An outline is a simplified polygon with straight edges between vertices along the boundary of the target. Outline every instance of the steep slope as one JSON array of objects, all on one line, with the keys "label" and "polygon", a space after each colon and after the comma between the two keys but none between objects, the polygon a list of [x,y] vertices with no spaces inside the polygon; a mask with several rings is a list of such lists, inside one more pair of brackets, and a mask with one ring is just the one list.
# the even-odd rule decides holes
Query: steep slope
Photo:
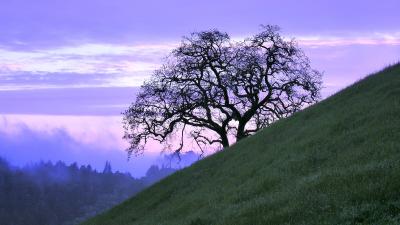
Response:
[{"label": "steep slope", "polygon": [[106,213],[92,219],[84,224],[108,225],[136,224],[145,225],[165,224],[178,225],[241,224],[245,225],[270,224],[400,224],[400,63],[366,78],[316,105],[296,114],[289,118],[282,120],[227,149],[174,174]]}]

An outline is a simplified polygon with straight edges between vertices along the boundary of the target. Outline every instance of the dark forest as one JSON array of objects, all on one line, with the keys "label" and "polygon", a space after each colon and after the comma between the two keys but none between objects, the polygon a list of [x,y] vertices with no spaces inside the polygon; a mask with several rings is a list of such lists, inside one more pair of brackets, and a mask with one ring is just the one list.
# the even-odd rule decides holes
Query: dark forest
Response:
[{"label": "dark forest", "polygon": [[2,225],[24,225],[28,224],[43,225],[68,225],[77,224],[85,219],[95,215],[104,211],[134,195],[153,183],[174,172],[176,169],[166,167],[162,166],[161,168],[155,165],[149,168],[145,176],[139,179],[133,177],[128,173],[113,172],[110,163],[106,162],[104,169],[100,172],[93,169],[90,165],[84,166],[79,166],[75,163],[68,165],[60,161],[56,163],[48,162],[42,162],[20,168],[16,168],[12,166],[5,160],[0,157],[0,220]]}]

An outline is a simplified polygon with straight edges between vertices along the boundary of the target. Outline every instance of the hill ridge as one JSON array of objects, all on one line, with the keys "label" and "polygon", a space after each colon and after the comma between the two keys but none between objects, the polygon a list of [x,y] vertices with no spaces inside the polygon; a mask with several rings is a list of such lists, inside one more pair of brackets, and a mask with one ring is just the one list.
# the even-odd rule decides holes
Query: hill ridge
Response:
[{"label": "hill ridge", "polygon": [[252,136],[240,141],[224,151],[215,154],[163,180],[106,213],[89,220],[85,224],[172,224],[176,225],[229,224],[400,224],[400,218],[400,121],[400,64],[396,64],[367,77],[317,104],[278,122]]}]

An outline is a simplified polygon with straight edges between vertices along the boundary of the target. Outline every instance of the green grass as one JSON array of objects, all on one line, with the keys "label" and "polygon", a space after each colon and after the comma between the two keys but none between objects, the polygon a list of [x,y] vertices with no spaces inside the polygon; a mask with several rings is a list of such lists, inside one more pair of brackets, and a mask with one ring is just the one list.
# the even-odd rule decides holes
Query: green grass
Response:
[{"label": "green grass", "polygon": [[86,225],[126,225],[130,224],[149,225],[200,225],[223,224],[229,225],[240,224],[246,225],[283,224],[326,225],[343,224],[400,224],[400,63],[372,75],[331,97],[286,119],[282,120],[225,150],[196,163],[192,166],[176,173],[147,189],[136,196],[111,210],[84,223]]}]

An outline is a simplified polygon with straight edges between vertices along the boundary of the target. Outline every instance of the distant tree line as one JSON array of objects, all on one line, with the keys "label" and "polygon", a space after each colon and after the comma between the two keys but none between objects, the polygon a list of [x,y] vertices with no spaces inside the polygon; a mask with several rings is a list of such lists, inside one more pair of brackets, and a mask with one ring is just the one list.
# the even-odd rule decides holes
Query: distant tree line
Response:
[{"label": "distant tree line", "polygon": [[42,225],[66,225],[77,224],[83,220],[102,212],[134,195],[146,187],[155,182],[174,172],[175,169],[163,167],[153,166],[148,170],[145,177],[139,179],[133,178],[130,174],[117,172],[112,172],[111,164],[107,162],[102,172],[95,171],[90,165],[86,166],[79,166],[75,163],[68,165],[60,161],[56,163],[44,162],[22,168],[15,168],[9,165],[4,159],[0,158],[0,224],[5,225],[25,225],[29,224]]}]

